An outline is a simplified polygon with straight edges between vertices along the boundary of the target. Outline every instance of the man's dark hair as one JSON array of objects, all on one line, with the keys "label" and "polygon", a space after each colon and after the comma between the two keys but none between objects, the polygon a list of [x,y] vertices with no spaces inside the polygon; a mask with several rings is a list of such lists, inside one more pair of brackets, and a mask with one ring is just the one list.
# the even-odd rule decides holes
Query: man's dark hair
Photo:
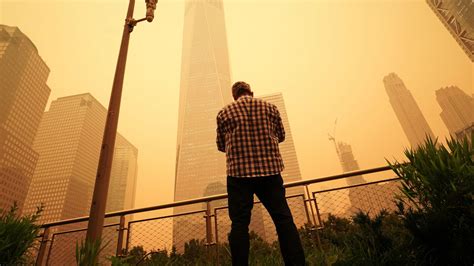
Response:
[{"label": "man's dark hair", "polygon": [[243,95],[251,95],[252,91],[251,90],[250,85],[245,82],[241,81],[238,81],[237,83],[236,81],[232,87],[232,95],[235,97],[233,98],[237,98]]}]

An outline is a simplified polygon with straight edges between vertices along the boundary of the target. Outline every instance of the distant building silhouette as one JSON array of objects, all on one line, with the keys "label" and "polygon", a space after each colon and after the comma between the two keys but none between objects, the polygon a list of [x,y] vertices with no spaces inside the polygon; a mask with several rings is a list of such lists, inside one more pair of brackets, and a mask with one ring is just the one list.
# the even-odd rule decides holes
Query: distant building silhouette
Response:
[{"label": "distant building silhouette", "polygon": [[458,139],[463,139],[465,136],[470,142],[471,138],[471,135],[474,134],[474,123],[472,123],[472,124],[460,130],[455,133],[455,137]]},{"label": "distant building silhouette", "polygon": [[[25,212],[31,212],[42,202],[45,206],[45,210],[40,218],[40,222],[47,222],[84,216],[88,216],[94,186],[107,110],[89,93],[59,98],[51,103],[50,109],[44,113],[33,147],[40,155],[25,204]],[[113,211],[133,207],[135,193],[137,149],[118,133],[116,142],[106,211]]]},{"label": "distant building silhouette", "polygon": [[427,2],[430,7],[443,24],[448,30],[471,60],[474,62],[474,2],[471,0],[427,0]]},{"label": "distant building silhouette", "polygon": [[[336,150],[340,163],[342,169],[344,173],[354,171],[361,170],[357,162],[353,153],[351,145],[343,142],[338,141],[332,136],[330,136],[330,140],[334,142]],[[348,193],[350,204],[348,211],[352,213],[358,210],[366,211],[370,208],[366,205],[369,203],[366,195],[361,194],[358,188],[349,188]],[[366,183],[366,181],[362,175],[358,175],[346,179],[347,185],[350,186]],[[325,204],[330,206],[327,211],[332,214],[336,214],[345,211],[337,207],[335,203],[331,204]],[[331,210],[330,208],[334,208]]]},{"label": "distant building silhouette", "polygon": [[25,199],[38,158],[38,154],[33,147],[33,142],[51,90],[46,83],[50,71],[48,67],[39,55],[37,49],[30,39],[17,28],[4,25],[0,25],[0,209],[7,210],[16,202],[20,212],[22,211]]},{"label": "distant building silhouette", "polygon": [[424,143],[427,136],[434,139],[434,135],[413,96],[409,90],[406,87],[402,80],[394,73],[390,73],[389,75],[385,76],[383,80],[387,94],[388,94],[391,105],[412,147],[415,148]]},{"label": "distant building silhouette", "polygon": [[470,126],[474,123],[474,99],[462,90],[455,86],[451,86],[443,88],[436,91],[436,98],[439,104],[442,109],[440,115],[442,119],[449,131],[452,136],[456,136],[457,133],[462,131]]},{"label": "distant building silhouette", "polygon": [[[338,154],[343,172],[348,172],[360,170],[360,168],[354,156],[351,145],[343,142],[338,142],[337,144],[338,150]],[[366,182],[366,181],[362,175],[359,175],[346,179],[348,186],[362,184]],[[352,206],[357,207],[361,205],[366,200],[358,198],[357,195],[351,194],[351,191],[349,191],[349,197]]]}]

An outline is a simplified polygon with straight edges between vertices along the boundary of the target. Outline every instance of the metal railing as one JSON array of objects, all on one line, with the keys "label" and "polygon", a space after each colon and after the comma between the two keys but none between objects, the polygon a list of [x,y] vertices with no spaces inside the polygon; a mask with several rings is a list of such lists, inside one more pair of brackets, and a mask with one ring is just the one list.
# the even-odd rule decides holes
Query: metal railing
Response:
[{"label": "metal railing", "polygon": [[[230,255],[228,251],[227,235],[230,230],[230,221],[226,204],[227,193],[211,196],[148,207],[107,213],[105,217],[114,222],[105,226],[102,243],[107,244],[101,254],[102,261],[107,257],[116,256],[121,257],[132,254],[141,258],[148,256],[157,259],[161,256],[173,256],[188,260],[187,255],[193,252],[205,252],[212,264],[220,264],[220,260],[228,260]],[[352,177],[384,172],[392,169],[388,166],[287,183],[283,186],[299,192],[286,197],[298,229],[307,226],[317,232],[323,225],[324,220],[328,218],[330,214],[343,217],[349,217],[359,210],[374,215],[383,209],[392,211],[395,207],[393,200],[398,190],[399,179],[391,177],[360,184],[341,186],[329,189],[311,189],[309,185],[323,185],[329,182],[345,180]],[[85,239],[88,217],[77,218],[53,222],[42,225],[42,234],[38,237],[39,246],[36,259],[36,265],[68,265],[74,263],[76,245]],[[271,218],[257,200],[253,208],[250,229],[264,241],[272,243],[278,240]],[[130,220],[130,215],[143,214],[166,209],[176,211],[171,215],[163,215],[145,219]],[[193,210],[176,214],[178,207],[186,207]]]}]

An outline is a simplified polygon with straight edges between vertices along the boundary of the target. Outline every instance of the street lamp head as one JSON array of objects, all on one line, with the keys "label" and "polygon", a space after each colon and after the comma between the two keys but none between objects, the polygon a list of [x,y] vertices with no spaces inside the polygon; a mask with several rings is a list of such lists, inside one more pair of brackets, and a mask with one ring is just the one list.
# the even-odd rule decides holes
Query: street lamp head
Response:
[{"label": "street lamp head", "polygon": [[148,22],[152,22],[154,18],[154,11],[156,8],[157,0],[145,0],[146,4],[146,19]]}]

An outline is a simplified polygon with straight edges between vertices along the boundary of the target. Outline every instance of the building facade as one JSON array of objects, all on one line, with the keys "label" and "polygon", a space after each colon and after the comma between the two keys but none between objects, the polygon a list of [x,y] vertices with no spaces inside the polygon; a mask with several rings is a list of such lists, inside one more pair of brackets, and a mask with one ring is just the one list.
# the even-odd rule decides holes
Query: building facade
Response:
[{"label": "building facade", "polygon": [[0,209],[7,210],[16,202],[20,212],[22,211],[25,199],[37,162],[38,154],[32,146],[51,90],[46,83],[50,71],[48,67],[38,54],[38,50],[29,38],[16,27],[0,25]]},{"label": "building facade", "polygon": [[424,143],[427,136],[434,139],[434,135],[431,129],[421,111],[412,94],[406,87],[402,80],[394,73],[390,73],[389,75],[385,76],[383,80],[388,97],[393,109],[412,148],[415,148]]},{"label": "building facade", "polygon": [[452,136],[456,136],[457,133],[474,124],[474,99],[466,93],[459,88],[455,86],[451,86],[443,88],[436,91],[436,98],[442,110],[440,114],[442,119],[449,131]]},{"label": "building facade", "polygon": [[[202,197],[206,191],[209,184],[217,182],[225,183],[226,168],[225,163],[225,155],[216,149],[216,116],[219,110],[226,104],[232,101],[231,93],[230,72],[224,13],[222,0],[213,1],[201,0],[190,0],[185,2],[184,28],[183,33],[180,95],[177,148],[174,201],[178,201],[188,199]],[[179,212],[194,209],[190,208],[178,208],[174,211]],[[218,194],[219,190],[214,192],[207,190],[209,194]]]},{"label": "building facade", "polygon": [[118,211],[128,209],[133,209],[136,195],[136,188],[138,164],[137,165],[138,153],[138,149],[120,134],[117,133],[114,150],[113,164],[111,170],[111,177],[109,185],[108,195],[107,199],[106,212]]},{"label": "building facade", "polygon": [[474,61],[474,2],[471,0],[426,0],[429,6],[454,38],[463,50],[468,56],[473,63]]},{"label": "building facade", "polygon": [[[38,162],[28,194],[25,205],[25,212],[32,212],[38,205],[43,204],[45,208],[43,214],[40,218],[40,222],[48,222],[84,216],[88,216],[91,203],[107,111],[92,95],[87,93],[59,98],[51,103],[49,110],[44,113],[33,147],[39,154]],[[112,169],[106,210],[110,211],[133,207],[136,173],[137,149],[119,134],[116,139],[116,144]]]}]

